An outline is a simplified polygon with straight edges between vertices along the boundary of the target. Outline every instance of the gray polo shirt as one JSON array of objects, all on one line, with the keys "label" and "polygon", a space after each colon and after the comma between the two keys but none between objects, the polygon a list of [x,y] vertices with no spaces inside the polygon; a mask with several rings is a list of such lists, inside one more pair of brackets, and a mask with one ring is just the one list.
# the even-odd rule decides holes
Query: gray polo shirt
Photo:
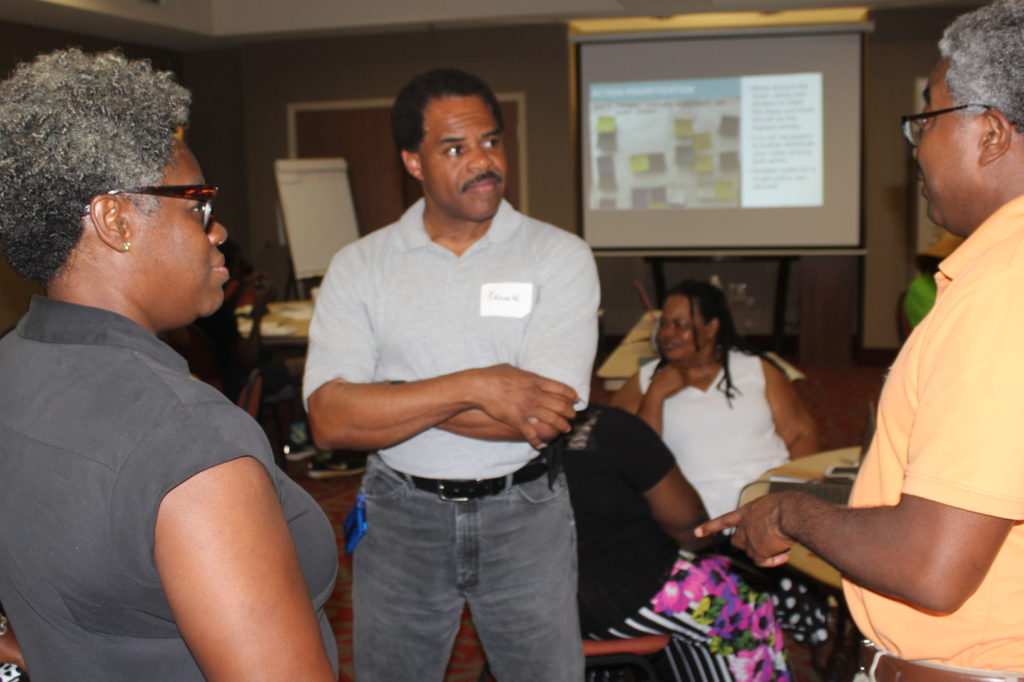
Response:
[{"label": "gray polo shirt", "polygon": [[[585,404],[596,346],[599,288],[594,260],[588,245],[570,233],[520,214],[503,201],[486,234],[459,256],[431,241],[423,226],[424,201],[418,201],[395,223],[379,230],[342,249],[334,257],[320,289],[310,331],[310,344],[303,389],[306,398],[324,383],[340,378],[352,383],[423,380],[463,370],[506,363],[573,386]],[[386,464],[399,471],[425,477],[454,479],[499,477],[517,469],[537,454],[528,443],[481,441],[434,428],[380,452]]]}]

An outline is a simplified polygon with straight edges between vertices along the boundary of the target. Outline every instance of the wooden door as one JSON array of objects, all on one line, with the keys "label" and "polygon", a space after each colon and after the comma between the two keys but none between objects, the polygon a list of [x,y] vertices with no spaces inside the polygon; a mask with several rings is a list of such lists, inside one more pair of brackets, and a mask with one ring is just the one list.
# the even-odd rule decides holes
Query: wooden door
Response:
[{"label": "wooden door", "polygon": [[[422,196],[420,184],[406,172],[392,139],[390,120],[390,105],[356,105],[341,103],[296,107],[294,113],[295,153],[298,158],[342,157],[346,160],[358,226],[362,235],[396,221],[409,206]],[[507,176],[505,180],[505,198],[518,208],[520,192],[519,181],[520,158],[517,132],[519,127],[519,101],[499,101],[505,125],[504,141],[508,163]]]}]

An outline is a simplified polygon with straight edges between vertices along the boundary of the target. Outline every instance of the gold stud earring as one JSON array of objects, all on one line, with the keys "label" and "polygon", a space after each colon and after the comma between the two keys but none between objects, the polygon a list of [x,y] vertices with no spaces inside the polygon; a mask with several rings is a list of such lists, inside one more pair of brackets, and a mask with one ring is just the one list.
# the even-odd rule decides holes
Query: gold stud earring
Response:
[{"label": "gold stud earring", "polygon": [[122,241],[121,248],[122,252],[126,252],[130,251],[131,247],[131,243],[127,241],[123,242]]}]

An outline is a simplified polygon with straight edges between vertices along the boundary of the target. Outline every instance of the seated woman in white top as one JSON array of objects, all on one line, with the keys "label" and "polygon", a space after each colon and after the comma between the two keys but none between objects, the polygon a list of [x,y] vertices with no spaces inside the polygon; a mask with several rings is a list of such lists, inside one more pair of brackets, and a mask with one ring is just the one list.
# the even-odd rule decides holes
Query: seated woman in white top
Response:
[{"label": "seated woman in white top", "polygon": [[687,279],[671,289],[666,297],[656,338],[662,358],[643,366],[613,398],[613,404],[636,414],[662,436],[689,481],[694,485],[712,518],[735,508],[743,486],[758,478],[763,472],[788,460],[818,452],[816,424],[781,370],[748,346],[737,333],[723,292],[712,284]]}]

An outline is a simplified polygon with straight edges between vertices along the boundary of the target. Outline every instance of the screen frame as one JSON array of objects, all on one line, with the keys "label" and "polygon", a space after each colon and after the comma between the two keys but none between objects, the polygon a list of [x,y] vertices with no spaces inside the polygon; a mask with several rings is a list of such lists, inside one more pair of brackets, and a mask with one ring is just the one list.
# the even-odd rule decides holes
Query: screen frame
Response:
[{"label": "screen frame", "polygon": [[[786,254],[845,254],[862,253],[864,249],[863,200],[864,172],[863,154],[865,34],[873,29],[873,24],[867,22],[853,24],[704,30],[614,34],[573,35],[575,63],[578,191],[577,214],[581,235],[599,255],[615,255]],[[843,165],[854,164],[844,182],[847,198],[839,205],[848,222],[842,239],[817,239],[806,226],[801,236],[780,242],[773,240],[762,242],[748,238],[717,241],[706,239],[694,241],[634,243],[629,239],[611,243],[591,225],[588,230],[588,185],[591,181],[591,165],[595,162],[589,157],[590,113],[586,93],[592,76],[586,73],[582,50],[596,43],[623,44],[627,45],[685,41],[807,38],[834,35],[848,36],[857,51],[845,72],[857,83],[856,92],[846,99],[845,129],[853,133],[847,141]],[[778,209],[681,209],[655,212],[673,214],[677,217],[700,216],[703,222],[713,221],[725,211],[747,211],[753,222],[758,220],[757,212],[782,210]],[[827,200],[818,213],[835,211],[836,201]],[[828,140],[830,131],[824,121],[823,139]],[[685,79],[697,77],[691,72],[678,77]],[[708,77],[729,77],[712,72]],[[615,212],[626,214],[626,209]]]}]

